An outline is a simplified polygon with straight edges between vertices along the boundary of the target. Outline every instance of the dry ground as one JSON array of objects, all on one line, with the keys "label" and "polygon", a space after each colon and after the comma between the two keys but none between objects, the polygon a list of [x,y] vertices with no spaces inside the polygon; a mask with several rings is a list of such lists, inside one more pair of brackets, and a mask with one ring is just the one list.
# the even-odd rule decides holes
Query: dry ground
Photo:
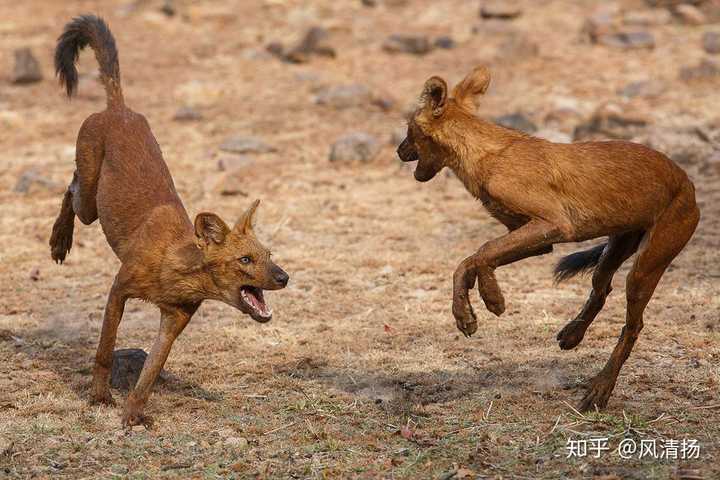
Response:
[{"label": "dry ground", "polygon": [[[0,256],[0,477],[17,478],[247,478],[436,478],[447,472],[483,478],[716,478],[720,477],[719,336],[720,178],[691,169],[704,215],[697,234],[666,275],[646,313],[646,326],[605,413],[578,417],[571,408],[583,394],[579,384],[602,367],[624,322],[623,268],[607,306],[576,351],[560,352],[553,337],[583,304],[590,285],[585,278],[554,288],[550,264],[578,246],[562,246],[556,254],[510,266],[497,273],[509,305],[504,317],[495,318],[476,305],[482,324],[476,336],[467,340],[456,331],[450,311],[451,275],[457,263],[502,230],[450,175],[421,186],[398,161],[388,140],[429,75],[441,73],[453,83],[478,62],[489,63],[496,76],[480,113],[497,115],[523,109],[539,117],[571,98],[584,115],[630,81],[655,78],[671,85],[657,99],[634,101],[657,122],[703,122],[718,114],[717,83],[688,86],[677,80],[677,68],[703,57],[698,43],[703,27],[655,26],[656,50],[626,52],[578,42],[578,31],[594,1],[524,1],[525,13],[512,26],[540,44],[540,55],[515,62],[495,56],[503,31],[469,32],[478,23],[476,1],[410,0],[406,6],[363,8],[358,0],[176,2],[180,14],[168,19],[158,12],[161,2],[145,1],[129,12],[124,1],[0,1]],[[51,264],[47,241],[64,185],[72,177],[75,134],[86,116],[104,106],[102,90],[90,80],[80,83],[80,97],[69,103],[51,77],[53,43],[67,19],[87,11],[105,15],[118,39],[126,103],[148,117],[191,216],[207,208],[232,221],[255,197],[263,199],[258,229],[292,279],[288,289],[268,296],[277,314],[269,325],[258,325],[227,306],[206,302],[175,346],[166,367],[175,377],[155,390],[147,411],[156,419],[152,430],[123,432],[118,408],[89,407],[87,390],[106,294],[118,264],[97,226],[76,228],[76,244],[65,266]],[[613,451],[599,458],[566,459],[566,439],[610,435],[612,448],[626,434],[633,438],[698,439],[702,447],[698,461],[623,460]],[[290,41],[314,23],[331,29],[339,57],[291,66],[261,53],[270,40]],[[338,111],[312,103],[317,86],[359,82],[398,101],[388,113],[370,105]],[[278,152],[255,156],[252,166],[230,176],[217,171],[218,145],[232,134],[255,135],[277,146]],[[388,146],[369,164],[335,165],[327,161],[330,144],[337,136],[357,129],[376,135]],[[453,34],[462,44],[421,57],[383,54],[379,46],[388,33]],[[121,329],[117,348],[151,346],[159,316],[152,305],[130,302]],[[42,64],[46,80],[29,86],[11,86],[12,50],[30,45]],[[18,178],[31,167],[52,183],[23,194],[12,191]],[[205,120],[181,124],[171,120],[176,109],[194,104]],[[247,195],[221,196],[217,184],[232,182]],[[92,54],[84,53],[80,70],[88,75],[96,69]]]}]

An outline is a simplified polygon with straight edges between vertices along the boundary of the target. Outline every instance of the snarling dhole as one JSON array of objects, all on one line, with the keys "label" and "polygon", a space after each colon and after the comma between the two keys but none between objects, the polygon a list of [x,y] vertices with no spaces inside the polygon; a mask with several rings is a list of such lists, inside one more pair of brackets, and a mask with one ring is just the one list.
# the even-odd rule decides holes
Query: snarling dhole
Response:
[{"label": "snarling dhole", "polygon": [[69,97],[75,92],[79,80],[75,64],[81,49],[88,45],[94,50],[107,96],[107,109],[87,117],[79,132],[76,150],[76,171],[63,199],[60,213],[53,227],[50,243],[52,260],[62,263],[71,248],[75,215],[86,225],[99,219],[107,241],[122,263],[108,296],[92,380],[92,397],[95,402],[113,404],[109,381],[116,335],[126,300],[136,298],[152,302],[160,308],[161,316],[159,332],[133,391],[128,395],[123,414],[123,425],[134,425],[150,421],[143,412],[154,382],[167,358],[174,340],[183,330],[204,299],[223,301],[260,322],[269,322],[273,313],[264,301],[263,290],[283,289],[287,284],[289,276],[271,260],[270,252],[254,236],[252,222],[259,201],[254,202],[232,229],[214,213],[199,213],[192,223],[179,197],[159,147],[145,118],[125,106],[121,89],[118,56],[113,36],[103,20],[94,16],[82,16],[69,23],[59,38],[55,54],[56,72]]},{"label": "snarling dhole", "polygon": [[589,383],[587,392],[579,405],[582,410],[605,407],[621,370],[643,326],[643,312],[666,268],[691,238],[699,220],[693,184],[681,169],[663,154],[639,144],[617,141],[557,144],[493,124],[475,116],[476,102],[489,86],[491,76],[485,67],[477,67],[449,93],[446,81],[438,77],[428,79],[421,94],[420,105],[409,120],[407,137],[397,149],[402,161],[419,161],[413,176],[422,183],[431,180],[443,167],[449,167],[486,209],[510,230],[507,234],[486,243],[474,254],[462,261],[454,273],[452,311],[459,329],[468,337],[478,329],[477,320],[467,294],[477,281],[479,293],[489,311],[499,316],[505,311],[505,301],[494,275],[495,268],[533,256],[550,253],[555,243],[580,241],[607,236],[605,244],[564,257],[555,268],[556,280],[563,280],[581,272],[594,270],[590,295],[580,313],[561,330],[557,337],[561,349],[572,349],[578,345],[610,293],[612,277],[621,264],[638,252],[626,281],[627,312],[625,326],[607,364]]}]

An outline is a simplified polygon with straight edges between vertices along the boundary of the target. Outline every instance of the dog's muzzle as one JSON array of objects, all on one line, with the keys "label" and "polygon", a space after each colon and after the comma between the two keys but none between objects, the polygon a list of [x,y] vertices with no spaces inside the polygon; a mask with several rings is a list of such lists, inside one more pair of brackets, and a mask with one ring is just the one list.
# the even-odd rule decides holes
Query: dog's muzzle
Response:
[{"label": "dog's muzzle", "polygon": [[410,162],[418,160],[419,156],[413,145],[406,139],[398,146],[397,151],[398,157],[404,162]]}]

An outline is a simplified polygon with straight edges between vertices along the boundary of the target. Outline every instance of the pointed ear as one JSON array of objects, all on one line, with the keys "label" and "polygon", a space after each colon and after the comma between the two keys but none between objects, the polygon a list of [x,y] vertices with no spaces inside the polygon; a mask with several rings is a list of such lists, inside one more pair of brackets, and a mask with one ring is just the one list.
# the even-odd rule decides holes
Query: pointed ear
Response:
[{"label": "pointed ear", "polygon": [[252,233],[253,229],[253,219],[257,208],[260,203],[260,199],[256,199],[250,207],[245,211],[236,224],[234,228],[235,231],[241,234],[248,234]]},{"label": "pointed ear", "polygon": [[211,242],[218,244],[223,243],[227,235],[231,231],[225,223],[218,215],[211,213],[204,212],[197,215],[194,222],[195,232],[196,236],[207,245]]},{"label": "pointed ear", "polygon": [[457,103],[469,111],[474,112],[477,107],[478,97],[487,91],[491,79],[489,71],[485,66],[478,66],[466,76],[464,80],[453,88],[453,96]]},{"label": "pointed ear", "polygon": [[426,81],[421,96],[421,101],[425,107],[430,109],[434,117],[440,117],[444,112],[446,107],[447,93],[448,88],[446,83],[441,77],[433,76]]}]

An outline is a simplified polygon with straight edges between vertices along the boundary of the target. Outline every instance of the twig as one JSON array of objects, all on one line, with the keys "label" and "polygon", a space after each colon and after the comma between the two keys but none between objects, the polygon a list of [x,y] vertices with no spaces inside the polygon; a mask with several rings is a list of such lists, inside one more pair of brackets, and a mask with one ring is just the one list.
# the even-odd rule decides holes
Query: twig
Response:
[{"label": "twig", "polygon": [[720,404],[715,404],[711,405],[707,405],[692,407],[690,407],[690,410],[696,410],[709,409],[713,409],[720,408]]},{"label": "twig", "polygon": [[575,414],[581,418],[585,419],[586,417],[571,405],[565,401],[562,401],[566,406],[572,410]]},{"label": "twig", "polygon": [[263,433],[263,435],[268,435],[292,426],[293,426],[298,422],[292,422],[288,424],[282,426],[268,431]]}]

